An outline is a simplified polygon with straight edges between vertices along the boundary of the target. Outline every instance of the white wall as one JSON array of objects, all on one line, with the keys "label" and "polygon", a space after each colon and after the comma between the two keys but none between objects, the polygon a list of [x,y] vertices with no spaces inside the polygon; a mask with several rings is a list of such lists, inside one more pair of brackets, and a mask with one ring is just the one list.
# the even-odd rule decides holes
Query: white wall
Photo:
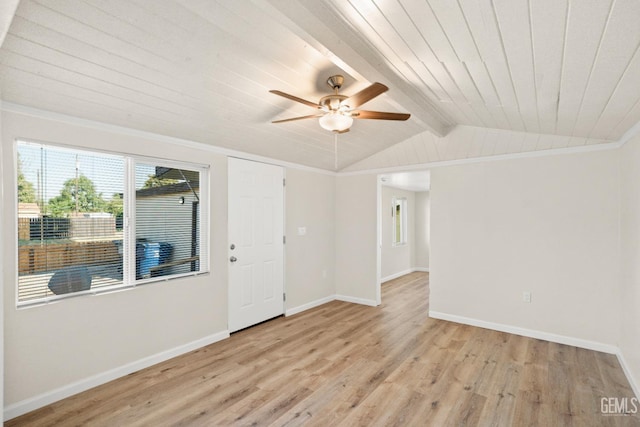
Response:
[{"label": "white wall", "polygon": [[[1,240],[4,323],[4,407],[37,400],[52,391],[171,349],[220,336],[227,329],[227,158],[212,152],[114,132],[5,112],[0,117],[2,141],[1,150]],[[640,373],[639,326],[638,256],[640,251],[640,173],[635,166],[640,159],[640,140],[623,147],[621,173],[618,150],[454,166],[432,169],[431,214],[431,309],[443,313],[621,346],[636,379]],[[17,310],[15,306],[16,233],[13,142],[16,137],[145,155],[163,155],[173,159],[211,165],[211,274],[153,284],[115,293],[67,299],[48,305]],[[367,304],[377,303],[377,178],[375,174],[333,177],[289,168],[287,172],[287,236],[286,271],[287,309],[304,306],[337,294],[339,298]],[[532,304],[521,302],[522,290],[532,291]],[[622,290],[619,285],[620,246],[622,250]],[[297,228],[307,227],[307,236],[297,236]],[[619,215],[622,219],[622,247],[619,240]]]},{"label": "white wall", "polygon": [[415,192],[415,255],[414,268],[422,270],[429,270],[429,249],[430,245],[429,228],[429,224],[430,200],[428,191]]},{"label": "white wall", "polygon": [[[300,170],[288,169],[286,173],[286,231],[287,241],[285,246],[286,256],[286,277],[287,311],[295,310],[331,297],[335,294],[335,189],[335,177]],[[299,235],[299,227],[306,227],[306,235]]]},{"label": "white wall", "polygon": [[[403,273],[407,273],[411,271],[415,265],[415,192],[403,190],[386,186],[382,186],[380,214],[381,216],[381,241],[382,245],[381,250],[381,277],[383,281],[394,278]],[[400,245],[393,245],[394,225],[392,214],[395,198],[406,198],[407,216],[407,243]]]},{"label": "white wall", "polygon": [[[1,169],[2,210],[0,224],[4,236],[0,253],[4,253],[2,276],[4,304],[4,393],[5,414],[12,416],[81,390],[89,384],[96,385],[104,378],[116,376],[169,354],[176,354],[188,347],[200,346],[227,336],[227,158],[214,152],[117,131],[41,118],[4,111],[0,116],[2,124]],[[16,221],[14,139],[19,138],[147,156],[158,156],[210,166],[210,242],[211,274],[150,284],[118,292],[66,299],[45,305],[16,309]],[[288,233],[290,237],[286,255],[286,287],[291,306],[308,304],[322,297],[334,295],[335,244],[333,236],[335,177],[289,169],[287,192]],[[307,236],[296,238],[290,229],[299,226],[307,225]],[[375,262],[370,271],[375,277]]]},{"label": "white wall", "polygon": [[620,345],[628,370],[628,375],[632,377],[635,388],[636,395],[640,397],[640,255],[640,167],[640,137],[636,137],[625,145],[621,150],[621,174],[622,178],[621,205],[621,291],[620,299],[621,309]]},{"label": "white wall", "polygon": [[[386,186],[381,186],[381,208],[380,212],[381,226],[381,281],[386,281],[415,270],[428,270],[429,266],[429,191],[417,192],[402,190]],[[393,246],[393,227],[391,212],[394,197],[407,198],[407,237],[408,241],[407,245]]]},{"label": "white wall", "polygon": [[211,274],[156,283],[119,292],[67,299],[46,305],[16,309],[16,203],[12,177],[15,173],[13,155],[3,155],[3,218],[5,265],[3,280],[5,323],[5,408],[71,384],[156,354],[199,340],[206,340],[227,329],[227,311],[226,216],[227,182],[226,157],[207,152],[155,141],[11,113],[3,112],[2,144],[4,153],[13,153],[16,137],[151,156],[162,155],[171,159],[204,163],[211,167],[211,260]]},{"label": "white wall", "polygon": [[[619,188],[618,151],[610,151],[479,163],[432,169],[431,175],[431,283],[430,307],[432,311],[616,346],[619,340],[619,246],[618,242]],[[532,302],[528,304],[522,301],[523,290],[532,292]]]},{"label": "white wall", "polygon": [[[5,163],[0,161],[0,289],[4,289],[6,284],[4,280],[4,245],[1,243],[6,241],[4,227],[5,222],[4,217],[4,197],[5,177],[3,164]],[[0,398],[0,404],[4,405],[4,386],[5,382],[4,371],[4,316],[6,312],[4,308],[4,292],[0,290],[0,307],[2,307],[2,312],[0,315]],[[4,144],[0,143],[0,159],[4,159],[6,157],[4,148]],[[3,117],[0,113],[0,138],[2,138],[2,127]],[[0,413],[0,425],[4,420],[4,412]]]},{"label": "white wall", "polygon": [[376,305],[377,297],[377,212],[378,208],[377,183],[377,175],[359,175],[355,176],[338,176],[336,180],[336,203],[335,207],[336,227],[335,245],[336,293],[341,298],[372,305]]}]

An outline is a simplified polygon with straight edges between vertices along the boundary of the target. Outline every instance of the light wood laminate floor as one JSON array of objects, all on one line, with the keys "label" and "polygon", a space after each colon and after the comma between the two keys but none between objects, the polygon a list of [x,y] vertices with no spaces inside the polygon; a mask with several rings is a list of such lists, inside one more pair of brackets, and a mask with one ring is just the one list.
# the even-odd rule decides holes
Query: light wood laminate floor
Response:
[{"label": "light wood laminate floor", "polygon": [[413,273],[382,285],[383,304],[377,308],[335,301],[288,318],[279,318],[234,334],[228,339],[135,373],[7,422],[7,426],[38,425],[152,426],[177,425],[372,426],[377,425],[418,426],[471,425],[494,426],[597,426],[640,425],[638,416],[604,416],[601,412],[601,397],[634,397],[616,356],[569,346],[428,318],[428,273]]}]

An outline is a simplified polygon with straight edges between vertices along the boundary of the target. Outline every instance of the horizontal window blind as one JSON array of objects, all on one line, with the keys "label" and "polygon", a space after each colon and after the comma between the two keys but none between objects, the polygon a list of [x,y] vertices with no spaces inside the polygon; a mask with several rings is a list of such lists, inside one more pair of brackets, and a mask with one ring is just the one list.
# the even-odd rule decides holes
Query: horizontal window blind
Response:
[{"label": "horizontal window blind", "polygon": [[188,169],[164,167],[154,164],[136,163],[135,171],[136,177],[136,204],[135,208],[136,226],[136,278],[141,279],[200,271],[200,242],[199,235],[200,213],[200,172]]},{"label": "horizontal window blind", "polygon": [[[169,277],[201,272],[208,267],[208,252],[201,238],[202,228],[201,210],[207,206],[201,195],[201,183],[206,177],[206,168],[169,161],[149,161],[140,158],[91,152],[35,143],[17,142],[18,243],[18,304],[29,304],[76,294],[99,292],[117,287],[132,286],[141,281],[163,280]],[[129,216],[133,221],[124,221]]]},{"label": "horizontal window blind", "polygon": [[18,301],[26,301],[122,284],[123,268],[121,247],[118,243],[122,241],[122,226],[124,179],[124,159],[120,157],[51,147],[38,144],[19,143],[17,171],[18,191]]}]

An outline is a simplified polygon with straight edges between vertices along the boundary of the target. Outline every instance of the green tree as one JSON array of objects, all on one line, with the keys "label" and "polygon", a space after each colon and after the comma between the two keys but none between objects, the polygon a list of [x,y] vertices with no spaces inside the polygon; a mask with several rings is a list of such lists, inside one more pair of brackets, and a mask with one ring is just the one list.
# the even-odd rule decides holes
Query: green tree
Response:
[{"label": "green tree", "polygon": [[178,183],[182,181],[176,179],[164,178],[157,177],[156,175],[149,175],[142,188],[155,188]]},{"label": "green tree", "polygon": [[22,162],[18,153],[17,176],[18,192],[18,201],[21,203],[36,203],[36,196],[33,184],[31,182],[27,181],[22,170]]},{"label": "green tree", "polygon": [[[107,205],[101,194],[96,192],[95,187],[92,181],[84,175],[80,175],[76,182],[76,178],[71,178],[64,182],[60,195],[49,200],[48,207],[49,213],[54,217],[67,217],[71,213],[76,211],[76,197],[78,202],[77,204],[78,212],[100,212],[104,211]],[[77,196],[76,193],[76,186],[77,188]]]},{"label": "green tree", "polygon": [[123,215],[123,200],[122,195],[118,193],[115,193],[110,201],[106,203],[105,212],[111,213],[114,217],[118,217]]},{"label": "green tree", "polygon": [[117,231],[122,231],[123,227],[123,201],[122,194],[118,193],[114,193],[111,200],[106,204],[105,211],[112,214],[116,218],[115,222]]}]

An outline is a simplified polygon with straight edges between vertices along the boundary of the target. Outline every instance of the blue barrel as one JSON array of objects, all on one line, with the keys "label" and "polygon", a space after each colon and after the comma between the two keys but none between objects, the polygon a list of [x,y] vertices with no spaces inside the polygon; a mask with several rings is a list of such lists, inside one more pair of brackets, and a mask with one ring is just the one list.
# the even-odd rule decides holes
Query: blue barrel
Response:
[{"label": "blue barrel", "polygon": [[[171,256],[172,251],[172,247],[170,244],[163,242],[138,242],[136,246],[136,264],[137,270],[136,274],[138,278],[147,278],[152,276],[150,269],[157,266],[168,262]],[[164,269],[153,271],[153,276],[157,276],[165,274]]]}]

